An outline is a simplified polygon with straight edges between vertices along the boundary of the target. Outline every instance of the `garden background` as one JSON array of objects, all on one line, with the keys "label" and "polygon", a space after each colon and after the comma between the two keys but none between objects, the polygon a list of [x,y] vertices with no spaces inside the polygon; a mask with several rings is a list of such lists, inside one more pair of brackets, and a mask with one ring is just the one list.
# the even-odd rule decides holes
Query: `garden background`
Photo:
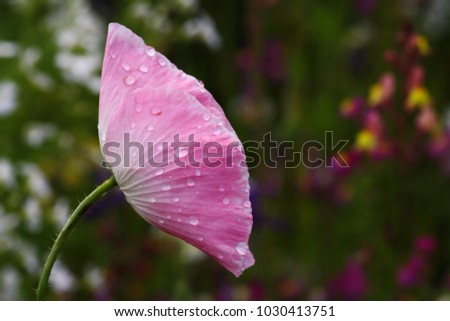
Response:
[{"label": "garden background", "polygon": [[[297,0],[168,0],[164,1],[50,0],[0,0],[0,300],[33,300],[43,262],[54,238],[77,203],[108,176],[107,170],[99,166],[101,159],[97,131],[100,73],[108,22],[115,21],[127,26],[185,71],[202,80],[220,104],[242,141],[261,141],[268,131],[275,141],[292,141],[297,152],[306,141],[324,142],[326,131],[333,132],[334,140],[350,140],[340,154],[350,167],[346,167],[337,156],[330,166],[285,168],[282,162],[293,155],[291,150],[259,148],[258,154],[270,153],[278,167],[251,164],[251,194],[254,222],[250,245],[257,263],[238,279],[198,250],[149,226],[132,210],[118,190],[96,204],[81,221],[65,246],[51,276],[49,300],[260,300],[425,300],[450,299],[450,2],[446,0],[362,0],[340,1]],[[320,151],[311,157],[334,158]]]}]

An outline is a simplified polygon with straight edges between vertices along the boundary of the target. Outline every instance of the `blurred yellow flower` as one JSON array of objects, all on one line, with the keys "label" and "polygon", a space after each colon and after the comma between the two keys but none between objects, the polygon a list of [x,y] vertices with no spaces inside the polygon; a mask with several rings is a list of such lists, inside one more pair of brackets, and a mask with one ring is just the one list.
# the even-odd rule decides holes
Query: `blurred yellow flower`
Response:
[{"label": "blurred yellow flower", "polygon": [[364,151],[373,151],[375,148],[377,143],[377,139],[375,135],[370,131],[366,129],[362,130],[357,134],[356,139],[355,145],[357,149]]}]

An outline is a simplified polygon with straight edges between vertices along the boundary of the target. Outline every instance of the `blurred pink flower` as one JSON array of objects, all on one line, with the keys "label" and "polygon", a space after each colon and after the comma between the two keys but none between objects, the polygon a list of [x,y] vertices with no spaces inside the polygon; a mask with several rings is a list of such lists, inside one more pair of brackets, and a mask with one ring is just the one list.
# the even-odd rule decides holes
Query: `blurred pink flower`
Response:
[{"label": "blurred pink flower", "polygon": [[368,286],[367,277],[365,272],[361,264],[355,260],[351,258],[347,263],[343,269],[331,282],[328,287],[328,291],[332,299],[340,299],[353,300],[362,299],[368,290]]},{"label": "blurred pink flower", "polygon": [[[127,200],[138,214],[151,224],[170,234],[178,237],[204,251],[237,276],[255,263],[248,246],[248,241],[252,226],[251,204],[249,198],[248,171],[242,145],[219,105],[198,80],[180,70],[164,56],[145,44],[142,39],[122,25],[111,23],[109,27],[102,72],[99,115],[99,133],[103,156],[107,162],[110,155],[104,153],[105,144],[113,142],[123,142],[124,135],[129,135],[129,141],[142,144],[147,156],[149,151],[148,141],[157,147],[179,135],[179,141],[184,142],[193,134],[201,149],[188,149],[187,155],[180,148],[176,151],[169,148],[169,158],[167,166],[161,167],[151,166],[147,163],[141,167],[142,155],[135,153],[130,156],[130,167],[121,162],[111,168],[117,182]],[[185,162],[185,166],[179,166],[173,157],[192,157],[196,160],[203,160],[202,150],[205,144],[213,142],[223,149],[233,143],[239,146],[213,160],[219,160],[220,166],[212,167],[200,161],[196,164]],[[117,150],[120,155],[125,157],[125,146],[121,143]],[[161,154],[162,150],[158,150],[155,154]]]},{"label": "blurred pink flower", "polygon": [[435,250],[437,246],[437,242],[435,237],[432,235],[422,235],[418,237],[417,237],[414,244],[415,245],[415,249],[420,253],[427,254],[432,254]]},{"label": "blurred pink flower", "polygon": [[396,277],[396,281],[399,286],[404,288],[411,287],[417,284],[422,280],[425,266],[425,262],[421,256],[413,256],[404,264],[397,270]]}]

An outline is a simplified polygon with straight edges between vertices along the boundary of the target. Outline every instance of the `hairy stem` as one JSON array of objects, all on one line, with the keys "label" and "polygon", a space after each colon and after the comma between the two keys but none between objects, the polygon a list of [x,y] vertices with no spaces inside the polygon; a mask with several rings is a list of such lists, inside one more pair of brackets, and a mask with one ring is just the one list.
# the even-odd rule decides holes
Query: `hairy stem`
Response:
[{"label": "hairy stem", "polygon": [[79,204],[66,223],[57,237],[53,245],[44,265],[38,287],[36,296],[37,300],[42,300],[46,289],[50,274],[59,252],[64,241],[70,234],[83,214],[85,213],[89,206],[117,185],[116,179],[112,176],[100,185],[92,192]]}]

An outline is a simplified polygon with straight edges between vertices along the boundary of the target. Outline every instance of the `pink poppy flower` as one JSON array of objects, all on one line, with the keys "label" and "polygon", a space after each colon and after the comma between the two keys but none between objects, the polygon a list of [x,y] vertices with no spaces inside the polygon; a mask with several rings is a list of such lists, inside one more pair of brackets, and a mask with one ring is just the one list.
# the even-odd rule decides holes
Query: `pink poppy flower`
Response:
[{"label": "pink poppy flower", "polygon": [[[254,264],[254,258],[248,247],[248,241],[252,226],[251,204],[249,200],[248,172],[242,145],[219,105],[200,81],[180,70],[164,56],[145,44],[142,39],[121,24],[111,23],[109,27],[102,71],[98,128],[103,156],[110,167],[120,188],[135,211],[149,223],[172,235],[180,238],[207,253],[238,277],[243,271]],[[176,140],[184,143],[182,147],[171,145]],[[114,164],[118,155],[122,158]]]}]

